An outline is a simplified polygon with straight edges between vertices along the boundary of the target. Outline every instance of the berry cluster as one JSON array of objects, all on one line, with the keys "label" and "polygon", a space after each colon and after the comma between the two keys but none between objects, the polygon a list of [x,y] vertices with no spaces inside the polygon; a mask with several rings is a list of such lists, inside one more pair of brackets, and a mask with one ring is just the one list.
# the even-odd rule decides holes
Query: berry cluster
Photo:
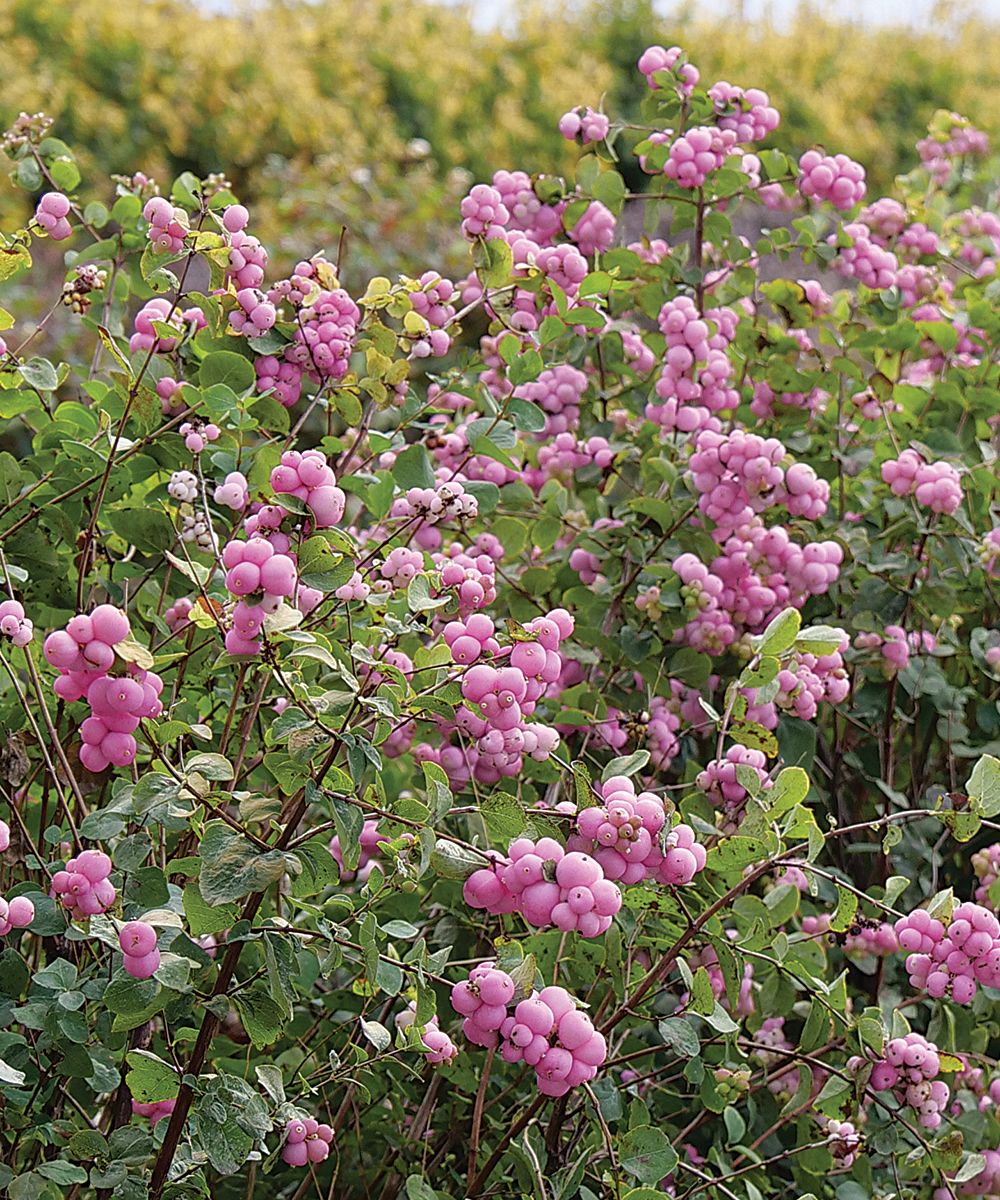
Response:
[{"label": "berry cluster", "polygon": [[[182,318],[174,303],[163,298],[155,297],[147,302],[137,313],[134,320],[135,331],[131,336],[129,342],[129,350],[131,354],[153,351],[166,354],[175,349],[182,332]],[[154,328],[153,322],[168,324],[178,329],[178,337],[161,337]]]},{"label": "berry cluster", "polygon": [[721,424],[712,414],[739,406],[739,394],[728,385],[733,369],[727,350],[734,337],[738,323],[738,315],[730,308],[708,310],[703,318],[690,297],[681,296],[665,303],[659,312],[658,323],[667,345],[663,366],[654,390],[664,405],[647,404],[646,416],[666,430],[694,433],[703,429],[721,430]]},{"label": "berry cluster", "polygon": [[604,140],[608,135],[610,128],[610,120],[605,114],[593,111],[590,107],[580,107],[573,109],[563,115],[558,122],[559,131],[568,141],[576,140],[582,145]]},{"label": "berry cluster", "polygon": [[43,652],[48,662],[60,671],[53,688],[63,701],[73,701],[86,697],[93,714],[83,722],[80,732],[83,743],[79,753],[81,763],[90,771],[99,773],[109,765],[128,766],[135,760],[137,745],[133,734],[141,719],[156,718],[163,710],[158,698],[163,688],[162,678],[128,663],[129,676],[113,679],[108,673],[115,662],[115,647],[130,637],[130,625],[125,613],[108,604],[98,606],[91,614],[81,614],[71,619],[63,630],[54,632],[44,641]]},{"label": "berry cluster", "polygon": [[511,217],[502,200],[499,190],[487,184],[478,184],[473,187],[468,195],[461,201],[460,212],[463,219],[461,229],[467,240],[474,241],[480,237],[488,239],[505,237],[504,227]]},{"label": "berry cluster", "polygon": [[803,154],[798,162],[800,173],[797,185],[802,195],[819,202],[828,201],[834,207],[841,211],[849,210],[862,201],[866,193],[865,169],[845,155],[825,156],[813,149]]},{"label": "berry cluster", "polygon": [[185,239],[190,230],[188,214],[182,208],[175,208],[166,198],[159,196],[154,196],[148,200],[143,209],[143,217],[149,224],[147,235],[152,247],[159,253],[176,255],[182,252]]},{"label": "berry cluster", "polygon": [[[271,471],[270,484],[275,494],[289,494],[301,500],[309,508],[316,528],[334,527],[343,517],[346,500],[345,492],[336,485],[336,476],[322,451],[314,449],[301,452],[287,451],[282,454],[280,464]],[[264,521],[256,522],[251,518],[246,527],[248,533],[253,533]],[[282,518],[288,513],[281,509]]]},{"label": "berry cluster", "polygon": [[[911,1107],[918,1113],[918,1123],[924,1128],[932,1130],[938,1128],[950,1098],[950,1090],[945,1082],[937,1078],[941,1066],[937,1046],[918,1033],[912,1032],[903,1037],[894,1038],[886,1043],[883,1059],[875,1065],[870,1078],[870,1085],[874,1091],[893,1090],[900,1103]],[[861,1060],[851,1060],[850,1065],[858,1065]]]},{"label": "berry cluster", "polygon": [[883,481],[887,483],[895,496],[913,495],[918,503],[938,513],[953,514],[962,502],[961,482],[957,471],[946,462],[926,463],[915,450],[902,450],[898,459],[890,459],[882,464],[881,473]]},{"label": "berry cluster", "polygon": [[717,123],[720,129],[734,131],[738,143],[762,141],[780,125],[780,114],[770,103],[767,93],[755,88],[745,90],[720,80],[707,90],[707,94],[713,101],[718,116]]},{"label": "berry cluster", "polygon": [[535,1068],[539,1090],[550,1096],[564,1095],[572,1088],[592,1079],[607,1056],[607,1043],[585,1013],[578,1009],[569,993],[559,986],[548,987],[517,1002],[512,1015],[507,1010],[515,1000],[516,986],[510,976],[488,962],[473,968],[468,979],[457,983],[452,990],[452,1006],[464,1017],[463,1030],[468,1040],[486,1047],[501,1045],[501,1056],[509,1063],[525,1062]]},{"label": "berry cluster", "polygon": [[25,616],[24,608],[18,601],[11,599],[0,602],[0,633],[9,638],[14,647],[25,647],[33,640],[33,622]]},{"label": "berry cluster", "polygon": [[708,175],[723,166],[726,156],[737,140],[736,132],[731,129],[714,128],[707,126],[698,126],[688,130],[671,143],[668,158],[662,169],[663,174],[685,188],[699,188],[703,186]]},{"label": "berry cluster", "polygon": [[[5,936],[15,929],[25,928],[31,924],[35,917],[35,908],[33,902],[26,896],[16,896],[8,900],[0,895],[0,936]],[[7,840],[9,845],[9,830]]]},{"label": "berry cluster", "polygon": [[197,418],[189,422],[182,423],[179,427],[178,432],[184,439],[186,448],[196,455],[204,450],[206,443],[218,440],[221,432],[218,426],[213,423],[206,423]]},{"label": "berry cluster", "polygon": [[119,943],[123,956],[124,970],[135,979],[149,979],[160,966],[161,956],[157,944],[157,932],[151,925],[141,921],[133,920],[124,925],[119,932]]},{"label": "berry cluster", "polygon": [[646,48],[637,63],[638,69],[646,78],[650,89],[658,89],[661,85],[655,78],[655,74],[660,71],[672,71],[675,75],[679,92],[687,97],[691,95],[700,78],[697,68],[693,64],[679,62],[684,52],[680,47],[675,46],[668,49],[657,45]]},{"label": "berry cluster", "polygon": [[483,908],[492,913],[519,911],[527,923],[540,929],[553,925],[565,931],[577,930],[584,937],[595,938],[609,928],[622,903],[621,893],[617,885],[606,878],[599,863],[584,852],[564,850],[553,838],[542,838],[536,843],[527,838],[520,838],[510,845],[507,859],[472,873],[464,885],[463,896],[471,908]]},{"label": "berry cluster", "polygon": [[773,786],[766,769],[767,761],[763,751],[737,745],[728,748],[723,759],[712,760],[696,777],[696,786],[705,793],[713,805],[723,810],[721,826],[724,832],[733,832],[740,824],[749,793],[737,777],[737,765],[749,767],[756,773],[762,790],[766,790]]},{"label": "berry cluster", "polygon": [[115,904],[116,891],[109,878],[112,868],[110,857],[99,850],[85,850],[66,863],[65,869],[55,872],[52,877],[50,895],[52,899],[59,897],[63,905],[74,919],[82,921],[89,916],[105,912]]},{"label": "berry cluster", "polygon": [[[426,1060],[433,1065],[450,1062],[459,1055],[459,1050],[448,1034],[439,1028],[438,1018],[435,1013],[428,1021],[421,1034],[421,1040],[426,1050]],[[416,1014],[416,1001],[411,1001],[406,1009],[394,1018],[397,1029],[405,1029],[414,1025]]]},{"label": "berry cluster", "polygon": [[515,397],[533,402],[539,405],[546,414],[545,427],[537,436],[541,440],[546,440],[556,435],[577,429],[580,424],[580,406],[582,397],[588,386],[588,380],[585,373],[567,364],[561,364],[543,371],[536,380],[520,385],[514,392]]},{"label": "berry cluster", "polygon": [[688,825],[678,824],[659,837],[668,821],[662,799],[649,791],[636,794],[633,782],[623,775],[610,778],[598,787],[603,803],[583,809],[577,816],[578,835],[567,842],[567,849],[590,852],[602,869],[605,877],[629,885],[650,877],[669,885],[683,885],[691,882],[697,872],[705,868],[706,850],[696,842],[694,832]]},{"label": "berry cluster", "polygon": [[894,926],[901,950],[908,952],[906,967],[911,985],[926,990],[930,997],[939,998],[949,993],[957,1004],[967,1004],[975,997],[977,986],[996,987],[1000,984],[1000,922],[992,912],[977,904],[967,902],[956,906],[947,927],[921,909],[899,919]]},{"label": "berry cluster", "polygon": [[243,473],[236,471],[227,474],[223,483],[217,486],[214,492],[214,499],[217,504],[223,505],[235,511],[242,511],[249,502],[249,484]]},{"label": "berry cluster", "polygon": [[972,854],[971,863],[979,882],[974,895],[975,903],[995,912],[996,906],[990,898],[990,890],[1000,876],[1000,843],[995,843]]},{"label": "berry cluster", "polygon": [[[860,283],[873,290],[884,290],[893,286],[897,281],[898,262],[894,253],[879,246],[871,237],[869,226],[859,221],[842,226],[842,230],[851,240],[851,246],[841,247],[833,265],[841,276],[848,279],[854,278]],[[835,247],[838,243],[838,233],[827,237],[828,244]]]},{"label": "berry cluster", "polygon": [[474,613],[463,620],[452,621],[445,625],[442,635],[451,652],[454,663],[464,666],[473,664],[482,654],[499,655],[500,647],[496,639],[494,622],[484,614]]},{"label": "berry cluster", "polygon": [[167,489],[170,496],[182,503],[192,503],[198,498],[199,486],[197,477],[192,471],[180,470],[172,473]]},{"label": "berry cluster", "polygon": [[294,1119],[288,1121],[285,1132],[285,1142],[282,1152],[283,1161],[290,1166],[302,1167],[309,1163],[320,1163],[328,1157],[334,1134],[331,1125],[321,1124],[311,1117],[304,1120]]},{"label": "berry cluster", "polygon": [[402,496],[393,501],[390,517],[410,520],[417,518],[422,522],[433,525],[453,520],[471,519],[478,515],[478,502],[475,496],[466,492],[463,484],[454,479],[437,484],[434,488],[412,487]]},{"label": "berry cluster", "polygon": [[227,568],[226,587],[239,599],[233,613],[233,627],[226,635],[226,651],[233,655],[258,654],[261,648],[258,639],[266,614],[277,612],[285,599],[295,595],[298,579],[295,561],[287,554],[277,552],[272,542],[261,537],[252,537],[248,541],[232,540],[225,546],[222,556],[223,565]]},{"label": "berry cluster", "polygon": [[35,219],[38,223],[54,241],[60,241],[70,237],[73,231],[67,218],[71,207],[69,199],[60,192],[48,192],[41,197],[36,208]]}]

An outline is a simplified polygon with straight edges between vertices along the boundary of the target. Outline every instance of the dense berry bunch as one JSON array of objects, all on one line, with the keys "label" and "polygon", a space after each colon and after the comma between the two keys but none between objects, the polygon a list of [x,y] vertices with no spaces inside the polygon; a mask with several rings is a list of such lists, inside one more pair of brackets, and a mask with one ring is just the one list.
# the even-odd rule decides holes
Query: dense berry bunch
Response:
[{"label": "dense berry bunch", "polygon": [[722,129],[705,126],[697,126],[687,131],[671,143],[668,158],[662,169],[663,174],[685,188],[699,188],[703,186],[708,175],[723,166],[726,156],[736,141],[736,133],[730,129]]},{"label": "dense berry bunch", "polygon": [[563,136],[569,140],[577,140],[583,145],[600,141],[608,136],[610,125],[609,119],[604,113],[595,112],[589,107],[577,107],[564,114],[558,123],[558,127]]},{"label": "dense berry bunch", "polygon": [[167,486],[168,493],[175,499],[182,503],[192,503],[198,498],[199,488],[197,476],[190,471],[180,470],[172,473],[170,481]]},{"label": "dense berry bunch", "polygon": [[866,189],[864,168],[845,155],[825,156],[813,149],[803,154],[799,161],[800,175],[798,181],[798,187],[803,196],[820,202],[827,201],[842,212],[851,209],[865,197]]},{"label": "dense berry bunch", "polygon": [[122,951],[124,968],[128,974],[137,979],[146,979],[151,977],[160,965],[161,957],[157,944],[156,930],[150,925],[142,921],[134,920],[124,925],[119,932],[119,943]]},{"label": "dense berry bunch", "polygon": [[520,837],[510,846],[508,859],[474,872],[465,883],[463,895],[470,907],[483,908],[492,913],[520,911],[528,924],[543,928],[554,924],[562,930],[577,930],[583,937],[597,937],[610,927],[614,915],[621,907],[621,893],[616,884],[606,878],[599,862],[580,851],[566,851],[555,839],[543,838],[536,843]]},{"label": "dense berry bunch", "polygon": [[519,386],[514,392],[515,396],[538,404],[546,414],[545,428],[538,437],[546,439],[558,434],[577,429],[580,423],[580,406],[582,397],[588,386],[588,380],[585,373],[567,364],[561,364],[556,367],[544,370],[536,380]]},{"label": "dense berry bunch", "polygon": [[65,868],[54,873],[51,880],[50,897],[59,897],[63,905],[74,919],[83,920],[90,916],[105,912],[115,904],[116,891],[109,878],[112,868],[111,859],[101,851],[86,850],[67,862]]},{"label": "dense berry bunch", "polygon": [[442,631],[442,635],[451,652],[453,660],[459,665],[469,665],[476,661],[482,654],[499,655],[500,647],[496,639],[494,621],[484,614],[475,613],[468,616],[464,621],[460,620],[449,622]]},{"label": "dense berry bunch", "polygon": [[[440,1029],[436,1013],[427,1022],[421,1034],[421,1040],[426,1050],[426,1058],[429,1063],[436,1065],[450,1062],[459,1055],[459,1050],[448,1034]],[[395,1017],[396,1029],[407,1029],[414,1024],[416,1016],[416,1001],[411,1001],[406,1009]]]},{"label": "dense berry bunch", "polygon": [[[308,450],[303,452],[287,451],[282,455],[280,464],[271,471],[270,484],[275,494],[289,494],[301,500],[308,507],[317,528],[334,527],[343,517],[346,500],[345,492],[336,485],[336,475],[321,450]],[[258,524],[250,522],[247,527],[248,534],[258,528]]]},{"label": "dense berry bunch", "polygon": [[616,227],[616,219],[609,209],[598,201],[593,201],[570,231],[571,238],[576,242],[581,254],[589,256],[606,251],[611,247]]},{"label": "dense berry bunch", "polygon": [[8,900],[0,895],[0,936],[5,936],[15,929],[27,928],[35,920],[35,905],[27,896],[19,895]]},{"label": "dense berry bunch", "polygon": [[901,949],[908,952],[906,966],[912,986],[926,989],[930,997],[939,998],[949,993],[958,1004],[969,1003],[976,994],[977,986],[996,987],[1000,981],[1000,923],[992,912],[980,905],[967,902],[956,906],[947,927],[923,910],[917,910],[896,922],[895,930]]},{"label": "dense berry bunch", "polygon": [[600,865],[606,878],[628,885],[650,877],[669,885],[687,884],[706,864],[706,850],[696,843],[693,829],[681,823],[661,834],[667,823],[663,801],[653,793],[644,791],[637,795],[632,780],[616,775],[599,786],[603,804],[583,809],[577,816],[578,835],[567,842],[567,849],[587,851]]},{"label": "dense berry bunch", "polygon": [[[873,290],[882,290],[892,287],[897,281],[898,262],[895,254],[881,247],[872,239],[867,225],[860,221],[842,226],[842,232],[851,238],[851,245],[842,247],[832,264],[842,277],[855,280]],[[838,235],[831,235],[827,240],[830,246],[838,245]]]},{"label": "dense berry bunch", "polygon": [[737,765],[751,768],[756,773],[762,790],[770,788],[772,783],[767,774],[767,759],[763,752],[739,745],[733,745],[727,750],[723,759],[712,760],[696,778],[696,786],[705,793],[713,804],[722,810],[723,830],[732,833],[741,823],[749,792],[737,778]]},{"label": "dense berry bunch", "polygon": [[147,235],[152,246],[159,254],[181,254],[190,227],[188,215],[182,208],[175,208],[165,197],[153,196],[143,208],[143,217],[149,224]]},{"label": "dense berry bunch", "polygon": [[589,1015],[576,1007],[571,995],[563,987],[551,986],[522,1000],[500,1026],[502,1041],[501,1055],[507,1063],[525,1062],[534,1068],[538,1090],[547,1096],[560,1096],[594,1078],[607,1056],[607,1044],[603,1035],[595,1029]]},{"label": "dense berry bunch", "polygon": [[1000,876],[1000,843],[995,843],[972,854],[971,861],[978,883],[974,896],[975,903],[995,912],[996,906],[990,898],[990,890]]},{"label": "dense berry bunch", "polygon": [[285,1142],[282,1152],[283,1161],[291,1166],[301,1167],[309,1163],[321,1163],[328,1157],[334,1134],[332,1127],[327,1124],[322,1124],[311,1118],[301,1120],[294,1118],[287,1123],[285,1133]]},{"label": "dense berry bunch", "polygon": [[112,678],[107,674],[115,662],[115,647],[130,637],[129,621],[124,613],[110,605],[99,605],[90,615],[81,614],[71,619],[64,630],[50,634],[42,648],[48,662],[61,672],[53,687],[62,700],[71,701],[86,698],[92,709],[92,716],[85,720],[80,731],[84,745],[80,748],[80,760],[89,771],[101,772],[110,764],[128,766],[134,761],[137,747],[133,734],[141,719],[158,717],[163,708],[158,698],[164,684],[159,676],[130,665],[128,677]]},{"label": "dense berry bunch", "polygon": [[[129,341],[129,349],[132,354],[154,350],[160,353],[168,353],[176,348],[181,332],[182,319],[174,304],[168,300],[157,297],[148,301],[136,315],[134,321],[135,331]],[[178,337],[160,336],[154,328],[153,322],[168,324],[178,328]]]},{"label": "dense berry bunch", "polygon": [[468,240],[473,241],[480,237],[488,239],[504,237],[504,227],[510,218],[510,214],[502,201],[501,194],[496,188],[486,184],[479,184],[474,186],[469,194],[461,201],[460,210],[462,218],[462,233]]},{"label": "dense berry bunch", "polygon": [[258,639],[266,614],[277,612],[285,599],[294,596],[298,581],[295,561],[288,554],[278,553],[271,541],[255,535],[247,541],[231,540],[223,550],[222,561],[227,570],[226,587],[239,599],[233,613],[233,627],[226,635],[226,651],[231,654],[257,654],[261,648]]},{"label": "dense berry bunch", "polygon": [[933,1130],[939,1126],[950,1098],[950,1090],[943,1080],[937,1079],[941,1066],[937,1045],[918,1033],[912,1032],[903,1037],[894,1038],[886,1043],[883,1059],[874,1066],[869,1085],[876,1091],[892,1089],[900,1103],[911,1107],[918,1113],[918,1123],[924,1128]]},{"label": "dense berry bunch", "polygon": [[224,505],[236,511],[242,511],[249,502],[249,484],[242,472],[228,472],[223,483],[217,486],[214,492],[214,499],[217,504]]},{"label": "dense berry bunch", "polygon": [[[844,935],[831,935],[831,939],[842,943],[844,953],[850,957],[885,957],[899,952],[900,947],[893,927],[888,922],[867,921],[864,923],[858,922]],[[832,918],[830,914],[824,913],[817,916],[807,916],[802,919],[802,931],[811,936],[822,936],[828,933]]]},{"label": "dense berry bunch", "polygon": [[67,218],[71,207],[69,199],[60,192],[48,192],[41,197],[36,208],[35,218],[38,223],[54,241],[60,241],[70,237],[73,231]]},{"label": "dense berry bunch", "polygon": [[463,484],[454,479],[437,484],[434,488],[413,487],[407,490],[404,496],[397,498],[393,503],[390,516],[411,520],[415,518],[432,525],[449,521],[474,518],[478,513],[478,502],[475,496],[466,492]]},{"label": "dense berry bunch", "polygon": [[192,421],[183,423],[178,427],[178,432],[184,439],[186,448],[195,454],[200,454],[205,448],[206,443],[218,440],[221,434],[220,428],[212,422],[206,423],[195,417]]},{"label": "dense berry bunch", "polygon": [[638,60],[638,70],[646,77],[649,88],[656,89],[661,86],[654,76],[658,71],[673,71],[677,78],[679,91],[685,95],[691,95],[700,78],[697,68],[689,63],[678,63],[684,52],[680,47],[675,46],[668,49],[656,45],[647,48]]},{"label": "dense berry bunch", "polygon": [[18,601],[11,599],[0,602],[0,633],[9,638],[14,647],[25,647],[33,640],[33,622],[25,616],[24,608]]},{"label": "dense berry bunch", "polygon": [[544,203],[536,192],[530,176],[524,171],[509,171],[500,170],[494,174],[492,183],[509,215],[507,225],[510,234],[523,233],[540,248],[550,246],[562,229],[561,217],[567,202]]},{"label": "dense berry bunch", "polygon": [[916,451],[906,449],[902,451],[897,459],[891,459],[882,464],[881,472],[883,481],[889,484],[894,495],[900,496],[913,495],[918,503],[938,513],[953,514],[961,503],[962,497],[961,481],[957,471],[947,463],[941,462],[931,464],[923,461]]},{"label": "dense berry bunch", "polygon": [[713,102],[718,115],[717,122],[720,129],[734,132],[737,143],[762,141],[780,125],[780,114],[770,103],[767,93],[755,88],[745,90],[721,80],[706,91]]},{"label": "dense berry bunch", "polygon": [[515,997],[516,986],[509,974],[496,968],[492,962],[485,962],[473,968],[467,980],[460,981],[452,987],[451,1002],[456,1012],[464,1017],[463,1032],[468,1040],[487,1048],[495,1046],[499,1043],[499,1030],[507,1015],[507,1007]]}]

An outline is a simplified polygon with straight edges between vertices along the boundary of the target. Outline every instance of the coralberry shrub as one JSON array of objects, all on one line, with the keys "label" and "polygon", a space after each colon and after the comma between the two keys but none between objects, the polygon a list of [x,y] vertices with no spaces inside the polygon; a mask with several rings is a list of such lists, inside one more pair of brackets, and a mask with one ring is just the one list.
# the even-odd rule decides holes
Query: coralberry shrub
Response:
[{"label": "coralberry shrub", "polygon": [[[951,113],[937,116],[896,196],[870,197],[862,164],[815,146],[792,158],[766,146],[781,117],[760,89],[703,80],[680,48],[652,46],[638,60],[648,91],[640,130],[580,102],[559,124],[584,150],[574,180],[508,168],[472,186],[453,219],[471,248],[467,277],[375,278],[351,296],[324,254],[277,268],[225,178],[131,179],[81,210],[72,150],[39,119],[5,141],[21,182],[42,182],[32,221],[0,238],[0,272],[13,311],[0,310],[0,577],[0,802],[0,1184],[13,1199],[51,1197],[447,1197],[862,1197],[999,1195],[1000,797],[1000,515],[995,489],[1000,411],[999,221],[988,136]],[[65,281],[31,275],[43,239],[59,242]],[[632,194],[615,164],[632,151],[649,186]],[[33,281],[43,310],[32,318],[23,299]]]}]

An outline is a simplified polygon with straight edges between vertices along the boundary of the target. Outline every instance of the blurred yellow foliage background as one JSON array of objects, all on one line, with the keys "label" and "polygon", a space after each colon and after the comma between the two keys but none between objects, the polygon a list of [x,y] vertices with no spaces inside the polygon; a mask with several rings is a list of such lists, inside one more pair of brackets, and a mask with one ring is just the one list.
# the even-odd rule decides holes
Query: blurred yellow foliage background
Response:
[{"label": "blurred yellow foliage background", "polygon": [[[936,108],[956,109],[993,135],[1000,129],[1000,29],[974,20],[954,20],[935,34],[834,25],[806,5],[783,31],[734,19],[708,22],[690,5],[668,21],[654,15],[649,0],[602,0],[577,4],[523,3],[512,35],[475,33],[464,11],[411,0],[331,0],[238,4],[225,16],[176,0],[137,0],[126,7],[101,0],[5,0],[0,5],[0,119],[8,126],[18,112],[44,110],[57,120],[52,132],[74,146],[83,174],[82,199],[110,199],[109,172],[154,174],[165,191],[179,171],[225,171],[239,197],[253,208],[253,228],[286,263],[323,245],[336,258],[340,228],[346,226],[352,269],[405,270],[467,262],[467,250],[457,242],[457,202],[473,179],[486,179],[496,168],[570,171],[577,152],[555,129],[561,112],[582,102],[634,120],[646,86],[634,65],[644,46],[682,44],[707,85],[718,79],[766,89],[784,118],[772,142],[784,150],[820,143],[864,162],[875,195],[918,161],[913,146]],[[7,187],[0,196],[0,226],[8,230],[25,221],[31,198]]]}]

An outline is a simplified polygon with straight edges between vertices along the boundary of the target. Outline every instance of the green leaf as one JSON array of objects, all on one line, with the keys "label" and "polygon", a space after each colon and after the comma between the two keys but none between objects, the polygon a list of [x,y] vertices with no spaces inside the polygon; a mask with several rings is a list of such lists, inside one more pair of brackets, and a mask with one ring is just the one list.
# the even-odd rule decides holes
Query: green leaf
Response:
[{"label": "green leaf", "polygon": [[142,554],[155,555],[169,549],[176,540],[176,533],[168,517],[161,511],[145,506],[113,508],[107,519],[112,528],[128,545],[132,545]]},{"label": "green leaf", "polygon": [[202,753],[189,756],[186,760],[184,768],[186,775],[191,775],[196,773],[205,779],[215,781],[228,781],[234,779],[234,769],[231,763],[222,755],[215,753]]},{"label": "green leaf", "polygon": [[252,364],[244,355],[229,351],[212,351],[202,361],[197,382],[202,389],[221,383],[239,395],[255,385],[256,375]]},{"label": "green leaf", "polygon": [[0,455],[0,498],[7,504],[11,504],[20,494],[22,487],[22,475],[21,470],[17,462],[10,453],[3,451]]},{"label": "green leaf", "polygon": [[508,379],[513,386],[517,387],[537,379],[544,369],[543,360],[537,351],[529,348],[522,353],[510,366],[508,370]]},{"label": "green leaf", "polygon": [[58,376],[56,370],[48,360],[40,357],[33,357],[18,367],[18,373],[29,386],[39,391],[54,391],[58,386]]},{"label": "green leaf", "polygon": [[86,1183],[88,1178],[88,1172],[79,1165],[58,1159],[48,1162],[40,1163],[36,1169],[39,1174],[62,1186],[74,1184]]},{"label": "green leaf", "polygon": [[363,1018],[359,1018],[362,1030],[365,1037],[375,1048],[379,1052],[383,1052],[390,1047],[392,1040],[391,1035],[386,1027],[375,1021],[370,1021]]},{"label": "green leaf", "polygon": [[697,1056],[700,1052],[700,1042],[696,1033],[689,1021],[682,1017],[671,1017],[660,1021],[657,1027],[662,1038],[679,1055],[690,1058]]},{"label": "green leaf", "polygon": [[595,198],[602,203],[616,216],[621,213],[624,203],[626,192],[625,182],[620,174],[616,171],[607,171],[600,174],[594,183],[592,191]]},{"label": "green leaf", "polygon": [[421,443],[415,443],[404,450],[398,455],[393,465],[391,472],[396,484],[404,491],[414,487],[425,488],[434,488],[436,481],[426,447]]},{"label": "green leaf", "polygon": [[505,412],[513,421],[518,430],[528,433],[540,432],[545,426],[545,414],[540,407],[530,402],[517,397],[512,397],[507,401]]},{"label": "green leaf", "polygon": [[517,838],[525,827],[526,819],[521,805],[508,793],[497,790],[483,800],[480,810],[490,834],[500,840]]},{"label": "green leaf", "polygon": [[673,1170],[678,1162],[678,1157],[664,1131],[647,1125],[628,1130],[619,1141],[619,1155],[622,1168],[644,1183],[657,1183]]},{"label": "green leaf", "polygon": [[707,1017],[714,1012],[716,1001],[709,976],[705,967],[701,966],[695,971],[691,988],[690,1003],[695,1012]]},{"label": "green leaf", "polygon": [[286,1015],[264,987],[256,985],[252,987],[236,992],[232,999],[252,1044],[258,1049],[263,1049],[275,1042],[280,1035]]},{"label": "green leaf", "polygon": [[766,794],[770,812],[776,816],[794,807],[805,799],[809,790],[809,777],[801,767],[789,767],[782,770],[775,779],[773,786]]},{"label": "green leaf", "polygon": [[642,770],[648,763],[650,759],[650,753],[645,750],[639,750],[628,756],[616,758],[606,765],[602,771],[601,778],[602,783],[615,776],[631,776]]},{"label": "green leaf", "polygon": [[231,927],[238,918],[238,912],[235,906],[223,905],[213,907],[207,904],[201,894],[198,883],[190,883],[183,891],[183,906],[191,936],[197,938],[209,933],[216,933]]},{"label": "green leaf", "polygon": [[237,1077],[221,1073],[208,1083],[196,1109],[201,1143],[214,1169],[224,1175],[235,1175],[244,1168],[254,1143],[269,1132],[272,1124],[262,1098],[248,1083]]},{"label": "green leaf", "polygon": [[972,810],[980,817],[988,819],[1000,814],[1000,760],[990,755],[983,755],[976,764],[966,786]]},{"label": "green leaf", "polygon": [[261,852],[243,836],[236,833],[222,821],[211,821],[206,826],[199,853],[203,863],[200,874],[200,892],[206,903],[214,908],[253,892],[263,891],[282,877],[286,870],[285,854],[277,850]]},{"label": "green leaf", "polygon": [[131,1050],[126,1055],[126,1060],[129,1065],[126,1081],[132,1096],[141,1103],[155,1103],[176,1098],[180,1084],[180,1078],[175,1068],[150,1052],[141,1050]]},{"label": "green leaf", "polygon": [[801,624],[801,615],[798,609],[788,608],[774,617],[761,635],[751,638],[751,644],[754,651],[762,655],[778,655],[790,649],[795,643]]},{"label": "green leaf", "polygon": [[837,888],[838,894],[838,906],[831,919],[830,928],[833,932],[844,932],[849,929],[854,921],[858,908],[858,899],[855,894],[838,884]]},{"label": "green leaf", "polygon": [[465,481],[464,486],[466,492],[476,497],[479,515],[483,516],[495,510],[499,502],[500,496],[499,488],[494,484],[485,480]]}]

